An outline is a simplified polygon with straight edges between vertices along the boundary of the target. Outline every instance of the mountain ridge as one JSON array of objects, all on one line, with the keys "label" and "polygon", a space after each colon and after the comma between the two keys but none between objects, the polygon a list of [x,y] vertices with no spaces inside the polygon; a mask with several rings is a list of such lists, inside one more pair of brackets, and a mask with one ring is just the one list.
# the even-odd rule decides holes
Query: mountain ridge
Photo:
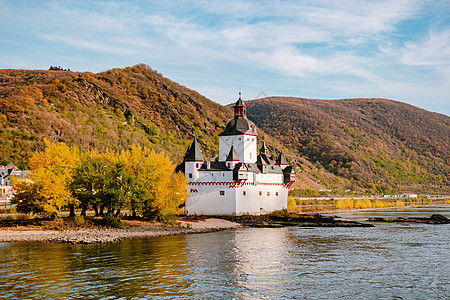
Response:
[{"label": "mountain ridge", "polygon": [[318,166],[334,174],[352,181],[360,181],[367,189],[372,185],[383,187],[379,192],[390,190],[404,184],[411,186],[417,183],[422,185],[431,184],[440,190],[448,187],[448,180],[450,157],[450,118],[445,115],[427,111],[402,102],[385,99],[357,99],[323,100],[288,97],[270,97],[247,102],[248,110],[257,126],[268,132],[285,144],[297,150],[300,155],[305,155]]},{"label": "mountain ridge", "polygon": [[[143,64],[130,67],[113,69],[95,74],[90,72],[27,70],[0,70],[0,137],[3,142],[0,146],[0,164],[12,161],[23,165],[32,152],[42,150],[44,137],[56,142],[62,141],[85,150],[94,147],[103,150],[107,148],[120,149],[135,143],[140,143],[159,152],[164,151],[175,163],[180,161],[193,137],[197,137],[206,158],[216,156],[218,152],[218,135],[233,115],[230,109],[212,101],[192,90],[174,82]],[[378,192],[403,191],[448,190],[450,118],[444,115],[430,112],[398,101],[383,99],[358,99],[324,100],[286,97],[268,97],[262,99],[246,101],[248,116],[260,129],[259,142],[264,138],[269,145],[273,156],[277,156],[276,150],[282,150],[299,171],[297,187],[304,188],[343,190],[347,189]]]}]

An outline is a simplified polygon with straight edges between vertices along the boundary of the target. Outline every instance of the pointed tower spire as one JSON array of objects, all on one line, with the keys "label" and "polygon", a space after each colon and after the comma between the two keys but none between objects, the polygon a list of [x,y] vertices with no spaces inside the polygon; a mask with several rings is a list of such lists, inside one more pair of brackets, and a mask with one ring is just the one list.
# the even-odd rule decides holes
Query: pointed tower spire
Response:
[{"label": "pointed tower spire", "polygon": [[241,92],[239,92],[239,98],[235,104],[234,107],[234,113],[235,117],[241,116],[246,117],[246,106],[244,102],[241,98]]},{"label": "pointed tower spire", "polygon": [[231,146],[231,147],[228,155],[226,161],[239,161],[239,160],[238,156],[234,148],[234,145]]},{"label": "pointed tower spire", "polygon": [[195,136],[194,139],[194,140],[190,146],[189,146],[185,156],[185,161],[205,161],[197,140]]},{"label": "pointed tower spire", "polygon": [[285,156],[282,151],[281,151],[276,160],[276,165],[284,166],[288,166],[288,163]]},{"label": "pointed tower spire", "polygon": [[260,149],[260,154],[267,154],[265,155],[269,156],[269,150],[267,146],[266,145],[265,140],[263,140],[263,143],[261,148]]}]

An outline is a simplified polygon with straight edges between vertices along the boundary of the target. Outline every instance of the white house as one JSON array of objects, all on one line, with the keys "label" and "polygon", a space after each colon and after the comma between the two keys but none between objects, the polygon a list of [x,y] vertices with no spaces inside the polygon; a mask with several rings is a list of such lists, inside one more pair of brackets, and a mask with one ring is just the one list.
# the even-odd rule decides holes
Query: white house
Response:
[{"label": "white house", "polygon": [[257,215],[276,210],[287,208],[288,204],[288,189],[295,180],[295,172],[293,167],[288,165],[284,155],[281,151],[276,160],[269,156],[269,150],[264,142],[258,154],[257,149],[257,130],[255,124],[246,117],[246,105],[240,96],[234,107],[234,117],[227,125],[225,129],[219,136],[219,155],[217,161],[206,161],[203,155],[196,138],[188,148],[182,163],[177,166],[177,170],[184,172],[188,182],[187,189],[189,194],[186,200],[184,209],[186,215],[237,215],[250,214]]}]

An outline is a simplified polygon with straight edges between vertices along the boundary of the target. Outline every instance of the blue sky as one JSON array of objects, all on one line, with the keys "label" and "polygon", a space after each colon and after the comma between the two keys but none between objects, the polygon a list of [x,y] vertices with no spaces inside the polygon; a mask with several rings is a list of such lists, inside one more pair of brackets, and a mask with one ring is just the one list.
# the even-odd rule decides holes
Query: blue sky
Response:
[{"label": "blue sky", "polygon": [[98,1],[0,0],[0,68],[47,69],[53,64],[76,71],[98,72],[117,67],[123,67],[144,63],[171,79],[197,91],[218,103],[225,104],[235,101],[241,88],[244,99],[253,99],[262,95],[330,99],[355,98],[386,98],[405,102],[432,111],[450,115],[450,1],[362,1]]}]

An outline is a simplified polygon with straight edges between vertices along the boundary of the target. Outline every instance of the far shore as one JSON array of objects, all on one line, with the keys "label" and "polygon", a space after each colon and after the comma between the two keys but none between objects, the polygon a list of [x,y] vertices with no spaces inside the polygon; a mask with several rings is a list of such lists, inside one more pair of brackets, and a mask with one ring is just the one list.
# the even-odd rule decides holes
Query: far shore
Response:
[{"label": "far shore", "polygon": [[350,212],[357,212],[378,211],[383,211],[394,210],[410,208],[416,208],[435,207],[450,206],[450,204],[433,204],[429,205],[424,204],[420,205],[416,205],[385,207],[380,207],[366,208],[360,209],[362,208],[354,209],[356,208],[350,209],[335,209],[317,210],[299,211],[298,214],[315,214],[313,213],[322,214],[345,213]]}]

